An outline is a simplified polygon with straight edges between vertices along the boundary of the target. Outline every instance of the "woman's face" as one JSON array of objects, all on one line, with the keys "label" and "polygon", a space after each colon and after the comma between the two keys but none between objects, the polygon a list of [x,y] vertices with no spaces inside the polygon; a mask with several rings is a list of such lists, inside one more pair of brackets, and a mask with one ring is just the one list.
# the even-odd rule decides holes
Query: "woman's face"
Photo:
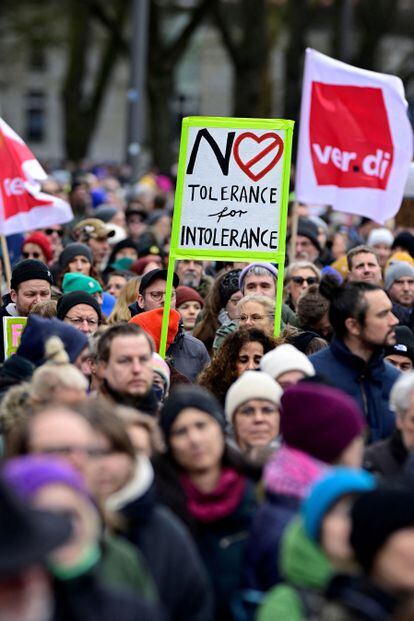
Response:
[{"label": "woman's face", "polygon": [[134,260],[138,259],[138,255],[137,250],[131,247],[127,247],[121,249],[116,253],[115,260],[118,260],[124,258],[130,258]]},{"label": "woman's face", "polygon": [[135,464],[133,460],[128,454],[121,452],[112,450],[109,439],[105,437],[101,434],[97,434],[99,438],[97,441],[98,446],[101,450],[101,455],[92,460],[88,469],[87,475],[88,487],[97,498],[104,500],[114,493],[123,488],[132,477],[134,472]]},{"label": "woman's face", "polygon": [[239,326],[246,328],[255,328],[261,330],[267,334],[271,334],[273,330],[273,321],[274,315],[269,313],[262,304],[256,301],[248,301],[238,308],[240,309],[239,316]]},{"label": "woman's face", "polygon": [[236,411],[233,418],[233,425],[235,434],[239,447],[243,451],[256,447],[267,447],[278,435],[280,418],[278,409],[276,405],[270,401],[262,399],[251,399],[240,406]]},{"label": "woman's face", "polygon": [[44,485],[36,494],[32,503],[35,508],[68,514],[72,522],[73,530],[71,540],[51,554],[51,560],[62,568],[69,568],[78,563],[82,558],[89,547],[97,542],[99,534],[99,516],[92,503],[69,487],[60,483]]},{"label": "woman's face", "polygon": [[353,553],[349,542],[351,527],[350,511],[354,500],[354,495],[347,495],[339,500],[330,510],[325,516],[322,523],[320,540],[322,548],[328,558],[336,568],[346,567],[353,560]]},{"label": "woman's face", "polygon": [[120,292],[123,287],[127,281],[124,276],[116,275],[111,275],[108,280],[105,290],[116,298],[118,298]]},{"label": "woman's face", "polygon": [[224,434],[218,422],[210,415],[196,408],[188,407],[181,412],[172,425],[170,433],[170,445],[173,456],[177,463],[188,473],[207,472],[216,468],[220,465],[224,449]]},{"label": "woman's face", "polygon": [[253,342],[249,342],[243,345],[239,352],[236,362],[236,367],[237,377],[247,370],[256,370],[260,368],[260,361],[264,354],[263,344],[254,341]]},{"label": "woman's face", "polygon": [[90,275],[91,265],[90,261],[86,257],[81,255],[77,255],[68,265],[69,271],[71,273],[77,272],[88,276]]},{"label": "woman's face", "polygon": [[177,309],[181,316],[185,330],[191,330],[195,327],[196,320],[201,310],[201,305],[198,301],[194,300],[190,300],[185,302]]},{"label": "woman's face", "polygon": [[32,243],[27,243],[23,246],[22,253],[22,257],[25,259],[33,259],[38,260],[46,264],[48,263],[42,249],[38,244]]},{"label": "woman's face", "polygon": [[315,274],[312,269],[308,268],[302,268],[294,271],[287,285],[286,290],[290,297],[292,304],[296,309],[297,303],[299,298],[302,294],[311,284],[315,284],[319,282],[319,278]]}]

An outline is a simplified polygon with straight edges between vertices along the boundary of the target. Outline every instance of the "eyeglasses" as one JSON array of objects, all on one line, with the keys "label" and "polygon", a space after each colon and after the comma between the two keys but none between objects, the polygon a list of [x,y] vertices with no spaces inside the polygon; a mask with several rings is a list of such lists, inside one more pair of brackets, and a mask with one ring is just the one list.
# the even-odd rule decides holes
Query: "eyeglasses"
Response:
[{"label": "eyeglasses", "polygon": [[55,233],[61,238],[62,238],[64,234],[63,230],[58,230],[47,228],[49,229],[44,229],[44,233],[49,236],[50,236]]},{"label": "eyeglasses", "polygon": [[[155,301],[161,301],[166,294],[166,292],[164,291],[152,291],[150,292],[144,292],[144,295],[147,294]],[[176,294],[174,289],[172,292],[172,297],[175,297]]]},{"label": "eyeglasses", "polygon": [[36,259],[40,259],[42,255],[41,253],[35,251],[33,252],[22,252],[22,255],[24,259],[28,259],[31,258]]},{"label": "eyeglasses", "polygon": [[236,318],[241,323],[248,321],[249,319],[252,321],[260,321],[267,317],[274,317],[274,315],[272,314],[267,314],[263,315],[257,313],[250,315],[243,314]]},{"label": "eyeglasses", "polygon": [[67,315],[65,318],[69,320],[75,327],[79,327],[86,322],[89,327],[92,328],[98,326],[98,320],[91,318],[89,318],[71,317]]},{"label": "eyeglasses", "polygon": [[74,454],[82,454],[90,458],[98,458],[109,454],[108,449],[104,449],[97,447],[86,446],[64,445],[59,446],[52,446],[40,448],[35,452],[47,455],[52,455],[64,457],[69,457]]},{"label": "eyeglasses", "polygon": [[309,286],[318,283],[318,278],[316,277],[310,277],[306,278],[299,276],[294,276],[290,279],[296,284],[301,285],[303,285],[306,281]]}]

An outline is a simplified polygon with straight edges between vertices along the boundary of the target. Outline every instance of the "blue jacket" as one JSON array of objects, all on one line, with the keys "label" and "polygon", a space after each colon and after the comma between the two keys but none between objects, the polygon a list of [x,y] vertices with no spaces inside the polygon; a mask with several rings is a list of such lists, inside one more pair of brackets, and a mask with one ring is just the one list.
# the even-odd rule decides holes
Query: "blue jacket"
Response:
[{"label": "blue jacket", "polygon": [[369,442],[375,442],[390,436],[394,428],[394,415],[389,406],[389,397],[390,391],[400,372],[383,359],[383,349],[378,349],[367,363],[361,358],[353,354],[345,344],[335,336],[329,347],[310,356],[311,361],[317,373],[324,376],[331,381],[334,386],[342,390],[355,399],[363,411],[370,430]]}]

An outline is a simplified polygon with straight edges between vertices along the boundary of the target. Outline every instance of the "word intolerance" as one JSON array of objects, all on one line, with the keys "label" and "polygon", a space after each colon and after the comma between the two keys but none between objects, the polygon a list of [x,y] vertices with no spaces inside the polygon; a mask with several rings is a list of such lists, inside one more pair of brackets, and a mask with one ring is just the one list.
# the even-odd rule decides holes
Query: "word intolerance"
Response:
[{"label": "word intolerance", "polygon": [[206,245],[219,248],[222,247],[226,248],[230,247],[250,250],[259,247],[264,247],[273,250],[277,250],[278,231],[266,229],[261,229],[260,227],[252,228],[234,229],[224,228],[220,230],[203,227],[196,227],[182,226],[180,245],[186,247],[190,246],[197,247],[203,247]]}]

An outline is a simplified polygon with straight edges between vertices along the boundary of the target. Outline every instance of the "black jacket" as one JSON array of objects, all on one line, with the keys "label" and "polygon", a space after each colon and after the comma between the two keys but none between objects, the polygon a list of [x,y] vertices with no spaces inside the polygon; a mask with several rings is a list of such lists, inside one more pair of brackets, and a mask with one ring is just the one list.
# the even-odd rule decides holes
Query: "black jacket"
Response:
[{"label": "black jacket", "polygon": [[163,621],[164,617],[158,609],[138,598],[128,591],[111,589],[101,584],[94,571],[74,580],[55,581],[54,585],[55,601],[55,609],[52,621]]},{"label": "black jacket", "polygon": [[4,362],[4,354],[5,356],[4,347],[4,343],[3,322],[3,317],[8,317],[12,315],[7,311],[6,307],[11,301],[10,294],[6,294],[3,298],[2,303],[4,304],[0,308],[0,363]]},{"label": "black jacket", "polygon": [[128,524],[126,533],[129,540],[140,549],[146,560],[153,577],[169,620],[174,621],[213,621],[213,598],[207,575],[196,548],[188,532],[180,521],[166,508],[156,503],[153,485],[146,493],[123,507],[121,511]]},{"label": "black jacket", "polygon": [[363,465],[366,470],[384,477],[390,477],[395,476],[401,473],[407,460],[409,454],[402,440],[400,430],[395,430],[390,438],[377,442],[366,448],[364,455],[364,461]]}]

